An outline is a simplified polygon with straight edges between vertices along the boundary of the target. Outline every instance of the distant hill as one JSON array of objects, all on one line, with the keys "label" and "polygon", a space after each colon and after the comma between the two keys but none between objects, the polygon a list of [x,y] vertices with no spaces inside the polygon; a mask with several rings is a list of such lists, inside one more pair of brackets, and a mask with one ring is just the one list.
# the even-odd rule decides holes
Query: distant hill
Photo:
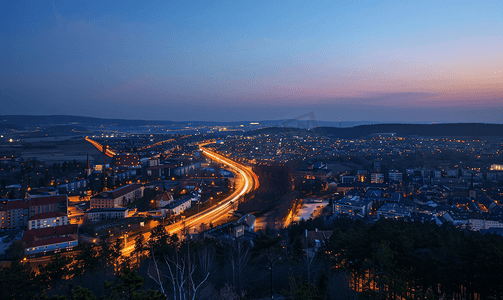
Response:
[{"label": "distant hill", "polygon": [[[350,139],[361,138],[380,133],[395,133],[401,136],[423,136],[427,137],[454,136],[503,136],[503,124],[465,123],[423,124],[384,124],[362,125],[351,127],[335,127],[323,126],[308,130],[297,128],[274,127],[282,124],[281,120],[255,121],[263,128],[246,132],[245,135],[250,136],[260,134],[275,134],[283,132],[295,133],[300,132],[310,132],[314,134],[329,135],[339,138]],[[40,127],[45,130],[55,126],[49,134],[54,134],[58,131],[67,132],[73,128],[77,131],[93,130],[102,126],[108,129],[116,127],[134,127],[158,125],[164,126],[171,125],[191,124],[182,126],[217,125],[238,126],[244,124],[250,124],[250,122],[208,122],[204,121],[184,122],[175,122],[167,120],[143,120],[109,119],[63,115],[42,116],[36,115],[5,115],[0,117],[0,129],[7,130],[21,130],[28,127]],[[319,124],[330,124],[334,123],[320,121]],[[57,126],[72,126],[58,128]]]},{"label": "distant hill", "polygon": [[24,128],[26,127],[68,125],[74,125],[95,127],[99,127],[100,125],[107,126],[129,127],[153,125],[169,125],[174,123],[171,121],[158,121],[136,120],[114,119],[105,119],[89,117],[85,117],[65,115],[52,115],[48,116],[30,115],[5,115],[0,117],[1,124],[10,123]]},{"label": "distant hill", "polygon": [[254,130],[246,133],[249,136],[261,134],[273,134],[289,132],[294,133],[303,132],[307,132],[320,135],[329,135],[336,138],[349,139],[354,139],[367,137],[372,135],[393,133],[400,136],[414,136],[435,137],[458,136],[469,136],[473,137],[488,136],[503,136],[503,124],[464,123],[447,124],[387,124],[363,125],[345,128],[331,127],[319,127],[309,130],[297,128],[273,127]]},{"label": "distant hill", "polygon": [[68,135],[83,134],[87,134],[91,132],[85,128],[80,126],[70,125],[60,125],[58,126],[53,126],[42,130],[42,134],[55,135]]},{"label": "distant hill", "polygon": [[247,125],[253,122],[258,122],[263,126],[274,126],[280,124],[283,120],[240,121],[231,121],[227,122],[223,121],[182,121],[178,122],[166,120],[140,120],[118,119],[108,119],[100,118],[65,115],[4,115],[0,117],[0,124],[5,123],[14,124],[23,128],[28,127],[63,125],[76,125],[97,127],[101,125],[106,126],[131,127],[139,126],[158,125],[163,125],[184,124],[189,123],[194,126],[204,125],[223,126],[232,126]]},{"label": "distant hill", "polygon": [[262,128],[254,130],[249,131],[244,134],[246,136],[252,136],[262,134],[267,134],[272,135],[282,133],[293,133],[306,132],[306,130],[298,128],[282,127],[265,127],[267,128]]}]

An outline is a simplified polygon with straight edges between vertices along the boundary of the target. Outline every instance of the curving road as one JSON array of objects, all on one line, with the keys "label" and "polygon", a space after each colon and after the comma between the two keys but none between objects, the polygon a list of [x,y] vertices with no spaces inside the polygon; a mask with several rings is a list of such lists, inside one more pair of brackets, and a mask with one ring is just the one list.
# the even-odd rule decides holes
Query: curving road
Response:
[{"label": "curving road", "polygon": [[[204,222],[207,226],[211,221],[214,224],[222,220],[226,220],[229,214],[233,209],[234,203],[238,203],[243,195],[256,189],[259,185],[258,177],[256,175],[250,168],[229,159],[208,149],[202,147],[211,143],[205,143],[199,145],[204,155],[215,161],[216,161],[225,165],[234,173],[235,179],[235,190],[230,196],[219,202],[219,204],[211,207],[197,214],[191,216],[174,224],[166,226],[167,231],[171,234],[180,232],[183,228],[190,229],[200,225]],[[123,250],[123,254],[128,255],[134,250],[134,239],[131,238],[126,244],[126,246]],[[148,240],[150,233],[144,233],[145,240]]]}]

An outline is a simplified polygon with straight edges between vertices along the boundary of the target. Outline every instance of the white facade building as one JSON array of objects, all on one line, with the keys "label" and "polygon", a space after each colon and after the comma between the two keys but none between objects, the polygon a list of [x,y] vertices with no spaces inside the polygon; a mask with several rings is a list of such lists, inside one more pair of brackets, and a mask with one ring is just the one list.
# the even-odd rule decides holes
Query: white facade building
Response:
[{"label": "white facade building", "polygon": [[89,210],[84,214],[84,218],[93,222],[110,219],[122,219],[127,218],[129,212],[127,208],[105,208],[103,209],[93,209]]},{"label": "white facade building", "polygon": [[28,230],[44,228],[57,226],[68,225],[68,216],[60,212],[50,212],[48,213],[43,213],[37,214],[31,217],[28,221]]},{"label": "white facade building", "polygon": [[477,219],[470,219],[468,220],[469,228],[470,228],[474,231],[478,231],[482,229],[497,228],[503,228],[503,224],[498,221],[491,220]]}]

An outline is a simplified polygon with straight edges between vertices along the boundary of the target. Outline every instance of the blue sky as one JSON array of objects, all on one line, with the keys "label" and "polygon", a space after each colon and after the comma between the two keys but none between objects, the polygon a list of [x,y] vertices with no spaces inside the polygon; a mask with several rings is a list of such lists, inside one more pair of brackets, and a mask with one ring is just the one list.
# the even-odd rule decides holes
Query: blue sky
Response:
[{"label": "blue sky", "polygon": [[365,1],[192,1],[9,1],[4,1],[0,6],[0,96],[3,103],[0,114],[70,114],[103,117],[182,120],[248,120],[289,118],[313,110],[321,120],[335,120],[342,114],[347,120],[453,122],[503,122],[503,1]]}]

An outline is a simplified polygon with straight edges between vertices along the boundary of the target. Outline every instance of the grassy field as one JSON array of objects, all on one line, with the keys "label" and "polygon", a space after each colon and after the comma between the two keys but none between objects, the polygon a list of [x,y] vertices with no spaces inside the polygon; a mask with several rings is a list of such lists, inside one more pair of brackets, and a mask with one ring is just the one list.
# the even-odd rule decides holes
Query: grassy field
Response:
[{"label": "grassy field", "polygon": [[15,155],[20,155],[23,160],[30,158],[35,158],[39,161],[44,161],[48,164],[67,161],[86,161],[88,153],[91,164],[100,164],[103,160],[103,154],[92,145],[84,140],[83,138],[73,139],[68,139],[65,137],[60,139],[50,138],[45,139],[41,138],[34,140],[26,141],[22,143],[22,147],[8,149],[11,151],[15,151]]}]

